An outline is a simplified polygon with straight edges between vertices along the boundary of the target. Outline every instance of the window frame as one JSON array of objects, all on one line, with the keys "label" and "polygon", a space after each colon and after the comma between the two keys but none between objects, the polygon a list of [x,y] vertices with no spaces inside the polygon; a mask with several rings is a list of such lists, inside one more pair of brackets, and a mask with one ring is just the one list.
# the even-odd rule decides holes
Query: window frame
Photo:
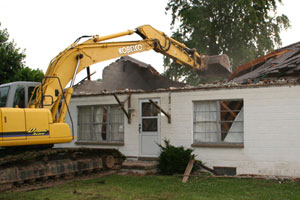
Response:
[{"label": "window frame", "polygon": [[[26,107],[26,87],[23,85],[17,85],[15,89],[15,93],[13,97],[13,107],[24,108]],[[21,90],[21,94],[20,92]],[[20,105],[22,106],[19,106]]]},{"label": "window frame", "polygon": [[[194,147],[205,147],[234,148],[243,148],[244,146],[244,132],[245,134],[244,127],[244,106],[245,104],[244,99],[239,98],[235,98],[233,99],[222,99],[202,100],[197,100],[193,101],[193,105],[192,114],[193,115],[192,126],[193,142],[191,146]],[[213,102],[217,104],[218,102],[218,105],[216,105],[217,110],[216,111],[217,114],[216,119],[216,124],[218,124],[217,131],[217,133],[216,133],[221,140],[219,141],[214,142],[196,141],[195,138],[195,123],[202,123],[200,122],[195,122],[195,105],[196,103],[200,103],[203,102]],[[225,102],[227,101],[241,101],[242,105],[240,109],[238,110],[239,112],[243,110],[242,130],[241,135],[242,133],[242,142],[225,142],[224,140],[226,137],[222,140],[222,129],[221,126],[222,122],[225,123],[220,118],[222,110],[220,104],[220,102]],[[232,123],[234,122],[236,118],[231,121]],[[242,122],[237,122],[240,123]]]},{"label": "window frame", "polygon": [[[5,87],[1,87],[0,90],[0,107],[6,107],[7,105],[7,100],[8,100],[11,87],[12,86],[3,86]],[[4,101],[5,100],[6,101],[2,102],[2,97]],[[3,94],[3,92],[4,90],[5,94]],[[7,88],[7,92],[6,90]],[[2,89],[3,91],[1,91]]]},{"label": "window frame", "polygon": [[[120,109],[117,104],[98,104],[96,105],[81,105],[77,106],[77,142],[74,144],[87,145],[115,145],[120,146],[124,145],[125,135],[125,129],[124,124],[125,126],[125,120],[123,111],[121,111],[123,117],[122,122],[117,124],[123,124],[123,132],[118,132],[122,134],[122,140],[112,140],[112,124],[116,124],[111,121],[111,107],[117,107],[117,109]],[[89,124],[90,134],[92,134],[96,137],[97,132],[94,127],[100,124],[105,124],[106,126],[106,140],[92,140],[92,137],[88,140],[84,140],[80,139],[80,108],[89,108],[90,110],[90,118],[91,122]],[[106,105],[107,109],[107,116],[106,121],[105,123],[101,122],[96,122],[95,117],[95,111],[97,107],[102,107],[103,109]]]}]

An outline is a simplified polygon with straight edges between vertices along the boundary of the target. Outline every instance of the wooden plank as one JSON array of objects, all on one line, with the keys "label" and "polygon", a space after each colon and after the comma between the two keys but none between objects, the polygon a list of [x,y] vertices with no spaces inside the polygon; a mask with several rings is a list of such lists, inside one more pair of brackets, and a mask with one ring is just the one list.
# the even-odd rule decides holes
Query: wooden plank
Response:
[{"label": "wooden plank", "polygon": [[193,167],[194,162],[195,162],[194,158],[193,158],[191,159],[190,159],[184,174],[182,181],[182,183],[186,183],[187,182]]},{"label": "wooden plank", "polygon": [[131,116],[132,112],[131,107],[131,91],[129,88],[129,95],[127,101],[128,99],[128,107],[127,111],[128,109],[128,114],[130,117],[129,116],[128,121],[129,125],[131,122]]},{"label": "wooden plank", "polygon": [[229,80],[231,80],[238,76],[243,71],[244,71],[248,70],[256,65],[257,65],[266,61],[270,58],[273,57],[279,58],[280,56],[289,51],[290,51],[289,49],[285,49],[280,51],[275,51],[268,54],[264,56],[258,58],[242,65],[238,66],[232,73],[229,78]]},{"label": "wooden plank", "polygon": [[113,93],[113,95],[118,103],[121,107],[122,110],[126,116],[128,120],[129,125],[131,121],[131,115],[126,111],[124,107],[124,103],[121,102],[115,93]]},{"label": "wooden plank", "polygon": [[86,68],[87,74],[87,80],[91,80],[91,78],[90,67],[88,67]]},{"label": "wooden plank", "polygon": [[226,109],[234,118],[233,119],[237,116],[236,115],[227,105],[222,102],[221,103],[222,107]]},{"label": "wooden plank", "polygon": [[158,104],[153,101],[154,100],[149,99],[149,102],[155,106],[159,111],[160,109],[160,113],[161,111],[166,117],[167,115],[168,121],[168,123],[171,123],[171,115],[162,109]]}]

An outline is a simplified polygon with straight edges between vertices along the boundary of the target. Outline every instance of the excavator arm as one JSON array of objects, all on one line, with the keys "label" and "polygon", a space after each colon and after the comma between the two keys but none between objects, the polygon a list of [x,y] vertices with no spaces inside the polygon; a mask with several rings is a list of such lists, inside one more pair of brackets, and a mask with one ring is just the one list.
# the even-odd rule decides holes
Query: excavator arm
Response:
[{"label": "excavator arm", "polygon": [[[152,49],[167,56],[172,58],[177,62],[186,66],[196,69],[204,70],[207,69],[207,65],[205,61],[206,56],[198,54],[196,50],[192,50],[188,48],[183,44],[167,36],[162,32],[155,29],[149,25],[145,25],[137,28],[135,31],[131,30],[106,36],[100,37],[98,35],[92,36],[87,40],[85,42],[79,43],[80,38],[77,40],[53,59],[51,60],[43,82],[37,93],[37,97],[35,103],[34,102],[36,108],[43,107],[51,110],[53,119],[55,118],[60,100],[63,94],[63,90],[71,80],[70,86],[66,91],[64,101],[58,118],[53,121],[63,122],[66,114],[66,106],[69,102],[73,91],[72,88],[76,75],[82,70],[96,63],[107,60],[150,50]],[[142,40],[138,41],[112,42],[106,42],[108,40],[136,33],[142,37]]]},{"label": "excavator arm", "polygon": [[179,64],[184,65],[188,67],[197,69],[202,71],[207,69],[207,64],[205,58],[208,56],[201,55],[194,49],[190,49],[183,44],[169,37],[164,33],[155,29],[149,25],[146,25],[139,27],[136,29],[136,33],[142,37],[144,39],[151,39],[155,38],[157,41],[156,45],[154,48],[155,51],[171,58],[176,62]]}]

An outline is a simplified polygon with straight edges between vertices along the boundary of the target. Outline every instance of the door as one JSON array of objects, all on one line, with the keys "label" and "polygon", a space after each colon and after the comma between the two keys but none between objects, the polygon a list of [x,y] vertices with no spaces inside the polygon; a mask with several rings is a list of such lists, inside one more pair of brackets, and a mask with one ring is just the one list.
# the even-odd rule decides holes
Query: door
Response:
[{"label": "door", "polygon": [[[159,154],[159,148],[158,144],[160,144],[160,113],[158,109],[151,103],[150,103],[148,99],[142,99],[144,100],[140,100],[140,111],[139,132],[140,154],[141,157],[157,157]],[[159,105],[160,105],[160,103],[159,99],[151,99],[155,102]]]},{"label": "door", "polygon": [[4,132],[0,133],[0,135],[4,138],[1,140],[25,140],[26,138],[25,125],[25,118],[24,109],[6,108],[1,111],[2,117],[1,121],[3,130],[2,131]]}]

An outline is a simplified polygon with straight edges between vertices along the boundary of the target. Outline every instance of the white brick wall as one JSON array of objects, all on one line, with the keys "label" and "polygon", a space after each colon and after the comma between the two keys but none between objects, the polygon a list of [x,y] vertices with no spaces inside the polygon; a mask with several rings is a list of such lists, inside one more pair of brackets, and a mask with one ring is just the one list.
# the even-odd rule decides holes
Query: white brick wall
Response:
[{"label": "white brick wall", "polygon": [[[139,137],[138,133],[139,99],[150,98],[160,98],[162,108],[171,113],[172,124],[168,124],[167,117],[161,115],[161,141],[165,138],[169,139],[172,145],[178,146],[182,145],[190,149],[193,141],[193,101],[204,100],[233,99],[244,99],[244,148],[224,148],[202,147],[195,147],[194,152],[200,160],[210,167],[216,166],[233,167],[237,167],[237,174],[252,174],[300,177],[300,161],[299,157],[300,153],[300,86],[277,86],[271,87],[232,89],[233,88],[177,92],[171,92],[171,104],[169,104],[169,92],[159,93],[132,94],[131,103],[133,110],[132,123],[128,124],[125,116],[125,145],[120,147],[116,146],[119,150],[127,156],[139,156]],[[72,98],[70,107],[75,129],[75,135],[77,135],[77,106],[82,105],[113,104],[117,104],[113,96],[96,96],[98,97],[78,98]],[[118,95],[121,100],[127,99],[127,95]],[[74,143],[62,145],[65,146],[74,146]],[[90,147],[99,147],[95,145]],[[105,148],[104,145],[99,148]]]},{"label": "white brick wall", "polygon": [[300,167],[300,160],[297,158],[300,153],[300,86],[294,86],[290,87],[286,86],[282,87],[247,88],[241,89],[228,89],[204,91],[199,91],[179,93],[175,93],[171,96],[173,101],[172,108],[173,112],[172,117],[174,125],[168,134],[173,134],[171,138],[171,143],[177,145],[183,145],[189,148],[192,141],[192,102],[199,100],[228,99],[235,99],[240,98],[244,100],[244,148],[240,149],[228,148],[212,148],[196,147],[194,152],[197,154],[197,158],[203,161],[210,166],[216,166],[237,167],[237,174],[255,174],[266,175],[289,176],[300,176],[300,170],[296,170]]}]

